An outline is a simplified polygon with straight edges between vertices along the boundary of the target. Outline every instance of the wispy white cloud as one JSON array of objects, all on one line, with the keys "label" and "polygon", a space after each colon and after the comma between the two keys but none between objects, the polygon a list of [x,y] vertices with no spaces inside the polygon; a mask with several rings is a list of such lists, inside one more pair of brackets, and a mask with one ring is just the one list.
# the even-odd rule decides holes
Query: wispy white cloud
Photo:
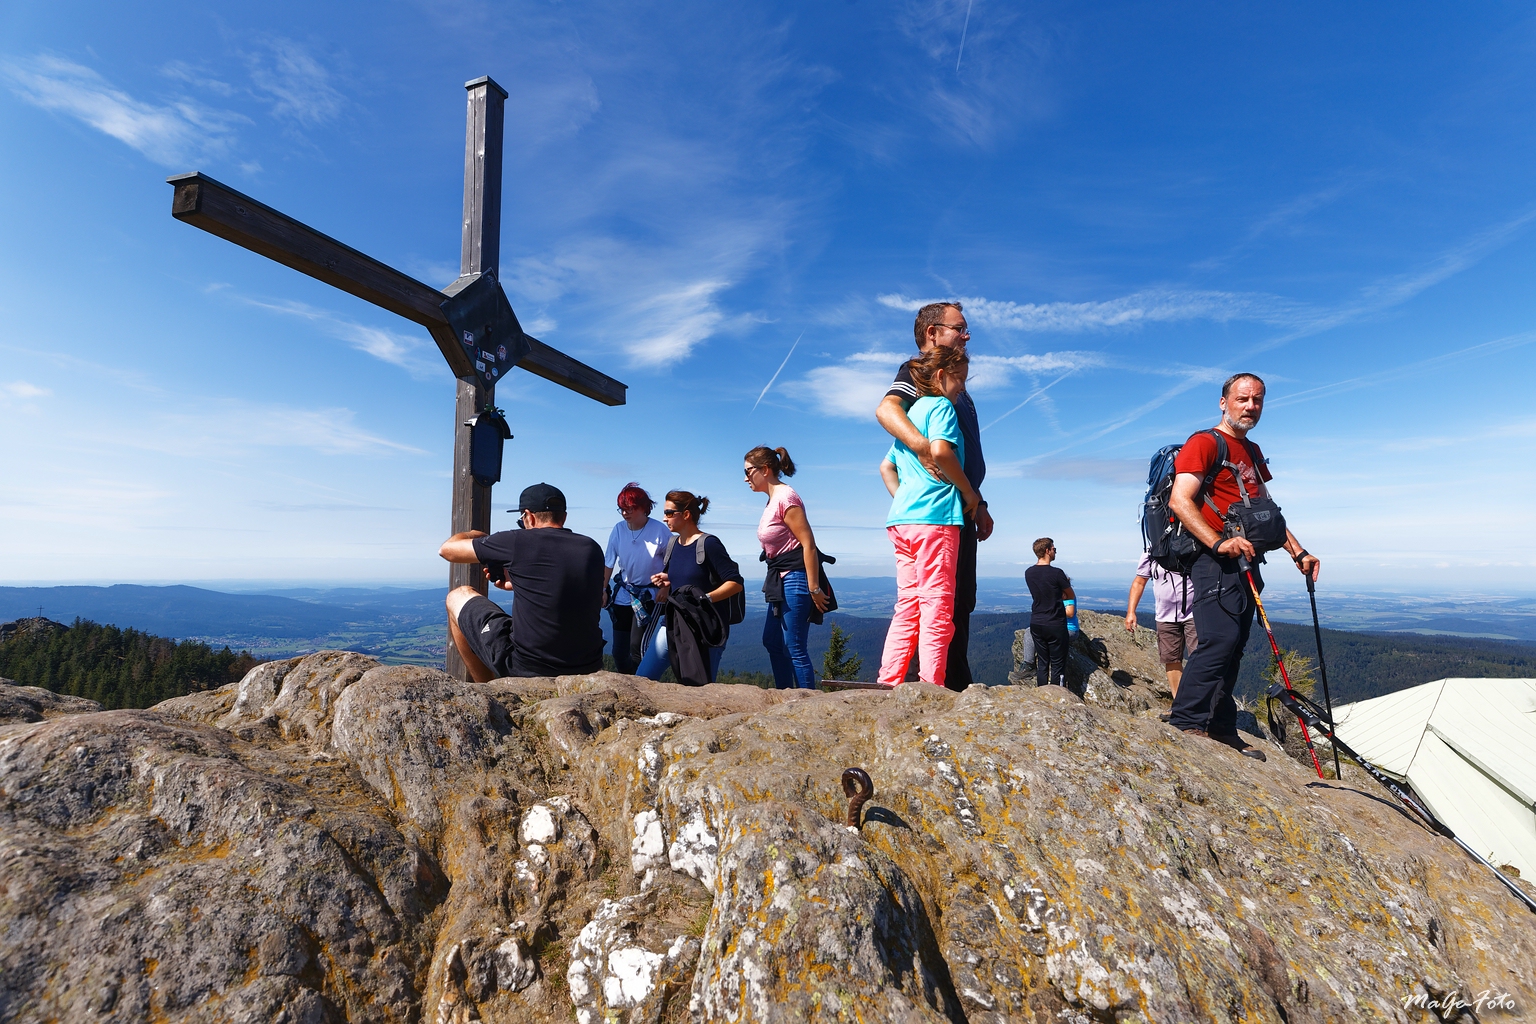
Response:
[{"label": "wispy white cloud", "polygon": [[812,400],[816,410],[825,415],[857,419],[870,419],[890,385],[896,371],[909,354],[876,351],[853,354],[840,363],[814,368],[802,378],[783,385],[783,391]]},{"label": "wispy white cloud", "polygon": [[1381,314],[1407,302],[1428,289],[1475,265],[1492,252],[1509,242],[1536,220],[1536,207],[1479,233],[1467,241],[1449,249],[1414,271],[1382,278],[1361,290],[1357,299],[1301,320],[1296,328],[1260,344],[1249,350],[1254,353],[1266,351],[1298,339]]},{"label": "wispy white cloud", "polygon": [[1488,356],[1536,342],[1536,330],[1504,337],[1410,363],[1289,393],[1276,394],[1272,401],[1266,403],[1270,409],[1318,399],[1433,372],[1439,367],[1451,364],[1460,364],[1472,359]]},{"label": "wispy white cloud", "polygon": [[[1135,327],[1146,323],[1200,320],[1223,322],[1236,320],[1291,325],[1306,315],[1303,307],[1275,296],[1251,293],[1164,289],[1151,289],[1108,300],[1085,302],[1022,303],[978,297],[958,297],[972,326],[1008,330],[1067,333]],[[929,302],[949,301],[945,298],[912,298],[900,293],[878,295],[877,300],[886,307],[914,312]]]},{"label": "wispy white cloud", "polygon": [[1449,249],[1420,269],[1400,276],[1385,279],[1363,290],[1361,311],[1373,311],[1399,305],[1435,285],[1474,265],[1491,252],[1503,245],[1536,220],[1536,208],[1483,231],[1463,244]]},{"label": "wispy white cloud", "polygon": [[393,454],[427,455],[421,448],[391,440],[357,426],[355,412],[344,407],[303,409],[229,399],[212,409],[177,411],[160,412],[147,418],[145,430],[119,438],[123,443],[190,457],[227,458],[230,452],[258,447],[301,448],[327,455],[387,456]]},{"label": "wispy white cloud", "polygon": [[18,96],[42,109],[72,117],[123,142],[164,167],[183,167],[201,158],[222,156],[230,150],[236,126],[249,120],[234,112],[210,108],[185,98],[157,104],[142,101],[113,86],[92,69],[57,56],[42,54],[27,58],[8,59],[0,63],[0,73]]},{"label": "wispy white cloud", "polygon": [[17,380],[0,384],[0,393],[17,399],[28,399],[52,396],[52,390],[37,386],[25,381]]},{"label": "wispy white cloud", "polygon": [[414,379],[423,380],[441,377],[444,371],[442,360],[435,345],[430,339],[383,328],[369,326],[296,301],[264,301],[237,295],[238,301],[265,310],[306,320],[314,324],[331,336],[343,341],[353,348],[380,360],[404,368]]},{"label": "wispy white cloud", "polygon": [[173,60],[164,65],[160,71],[162,76],[226,97],[233,96],[238,90],[231,84],[215,78],[201,67],[178,60]]},{"label": "wispy white cloud", "polygon": [[1074,371],[1068,370],[1045,385],[1038,386],[1021,401],[990,422],[980,428],[985,431],[1036,400],[1044,399],[1048,391],[1071,375]]},{"label": "wispy white cloud", "polygon": [[1313,212],[1332,203],[1360,184],[1366,175],[1352,174],[1342,180],[1323,188],[1310,191],[1281,204],[1256,220],[1236,243],[1224,253],[1196,262],[1193,269],[1204,271],[1215,270],[1253,248],[1265,237],[1296,229],[1297,224]]},{"label": "wispy white cloud", "polygon": [[702,280],[689,283],[677,289],[637,301],[631,308],[643,324],[660,324],[660,331],[647,332],[623,345],[636,365],[655,366],[686,358],[695,346],[710,337],[726,318],[716,302],[716,295],[727,286],[727,282],[716,280]]},{"label": "wispy white cloud", "polygon": [[276,37],[266,41],[262,49],[246,57],[252,83],[257,91],[268,99],[275,115],[291,119],[304,127],[312,128],[334,121],[346,104],[345,96],[332,85],[330,72],[305,46],[289,39]]},{"label": "wispy white cloud", "polygon": [[1041,25],[1028,22],[1026,14],[1012,5],[976,5],[970,0],[910,0],[896,9],[894,21],[910,50],[892,56],[900,61],[905,73],[896,89],[906,107],[921,111],[941,132],[965,144],[987,148],[1009,134],[1022,122],[1048,117],[1056,109],[1053,84],[1047,72],[1055,46],[1050,32]]},{"label": "wispy white cloud", "polygon": [[1111,360],[1103,353],[1085,351],[1064,351],[1038,354],[1026,354],[1014,356],[975,355],[971,357],[967,389],[978,394],[994,393],[1012,387],[1016,376],[1023,375],[1035,378],[1048,375],[1069,374],[1084,370],[1103,368],[1112,365]]}]

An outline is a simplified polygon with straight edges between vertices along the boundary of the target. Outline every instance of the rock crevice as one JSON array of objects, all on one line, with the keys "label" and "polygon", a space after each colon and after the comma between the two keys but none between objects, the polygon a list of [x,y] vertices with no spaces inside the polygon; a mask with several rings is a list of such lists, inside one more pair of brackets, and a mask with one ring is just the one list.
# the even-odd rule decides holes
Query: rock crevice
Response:
[{"label": "rock crevice", "polygon": [[[140,711],[103,712],[0,689],[10,724],[0,726],[0,1017],[7,1020],[350,1021],[1106,1021],[1416,1019],[1403,1000],[1421,992],[1507,991],[1524,1013],[1535,998],[1536,931],[1527,913],[1451,844],[1415,826],[1365,783],[1319,783],[1286,757],[1259,764],[1158,722],[1166,701],[1152,649],[1088,616],[1075,667],[1086,701],[1057,688],[975,687],[959,695],[913,683],[891,692],[813,693],[715,685],[692,689],[611,674],[475,684],[338,651],[256,667],[242,682]],[[846,826],[845,767],[865,768],[876,784],[859,829]]]}]

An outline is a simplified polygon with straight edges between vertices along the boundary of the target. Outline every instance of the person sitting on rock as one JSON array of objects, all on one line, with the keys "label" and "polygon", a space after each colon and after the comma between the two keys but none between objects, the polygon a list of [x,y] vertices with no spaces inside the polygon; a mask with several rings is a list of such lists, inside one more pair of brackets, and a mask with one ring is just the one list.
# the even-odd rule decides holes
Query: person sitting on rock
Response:
[{"label": "person sitting on rock", "polygon": [[496,678],[583,674],[601,671],[604,642],[599,621],[604,588],[604,552],[594,539],[566,530],[567,499],[559,489],[542,482],[524,489],[519,500],[519,529],[487,535],[480,531],[456,533],[441,545],[439,555],[447,561],[462,564],[480,563],[488,581],[515,594],[510,615],[469,585],[450,591],[446,602],[452,639],[474,681],[486,682]]}]

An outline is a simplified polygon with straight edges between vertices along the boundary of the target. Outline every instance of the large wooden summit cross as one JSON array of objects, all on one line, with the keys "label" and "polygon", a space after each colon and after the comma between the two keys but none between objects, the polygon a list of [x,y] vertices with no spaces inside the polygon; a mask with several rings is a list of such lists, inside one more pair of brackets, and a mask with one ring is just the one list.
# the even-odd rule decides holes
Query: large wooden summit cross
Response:
[{"label": "large wooden summit cross", "polygon": [[[451,531],[490,530],[490,483],[477,481],[471,466],[471,423],[494,403],[494,385],[514,364],[609,406],[624,405],[627,386],[523,333],[498,282],[504,106],[507,92],[487,76],[466,83],[468,102],[460,277],[440,292],[202,174],[174,175],[173,216],[427,327],[457,380]],[[486,585],[476,565],[452,565],[449,586],[472,585],[485,594]],[[447,646],[447,671],[461,678],[468,676],[451,642]]]}]

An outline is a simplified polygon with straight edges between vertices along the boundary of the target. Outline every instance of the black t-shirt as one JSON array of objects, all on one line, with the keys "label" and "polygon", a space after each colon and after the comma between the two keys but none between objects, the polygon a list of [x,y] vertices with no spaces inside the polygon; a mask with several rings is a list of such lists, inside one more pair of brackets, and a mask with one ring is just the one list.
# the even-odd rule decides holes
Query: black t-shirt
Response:
[{"label": "black t-shirt", "polygon": [[561,528],[502,531],[473,541],[475,553],[482,562],[506,562],[506,576],[514,586],[511,612],[514,674],[522,676],[550,676],[600,671],[604,644],[599,622],[602,597],[604,558],[602,548],[593,539]]},{"label": "black t-shirt", "polygon": [[1066,614],[1062,595],[1064,590],[1070,588],[1070,579],[1061,569],[1048,565],[1035,565],[1026,571],[1025,578],[1033,599],[1031,624],[1045,626],[1065,622]]},{"label": "black t-shirt", "polygon": [[[953,403],[965,443],[965,452],[962,468],[972,487],[979,491],[986,475],[986,465],[982,450],[978,415],[973,402],[967,391],[962,391]],[[897,397],[909,408],[919,397],[912,380],[910,369],[911,361],[901,364],[895,379],[886,393],[887,397]]]}]

